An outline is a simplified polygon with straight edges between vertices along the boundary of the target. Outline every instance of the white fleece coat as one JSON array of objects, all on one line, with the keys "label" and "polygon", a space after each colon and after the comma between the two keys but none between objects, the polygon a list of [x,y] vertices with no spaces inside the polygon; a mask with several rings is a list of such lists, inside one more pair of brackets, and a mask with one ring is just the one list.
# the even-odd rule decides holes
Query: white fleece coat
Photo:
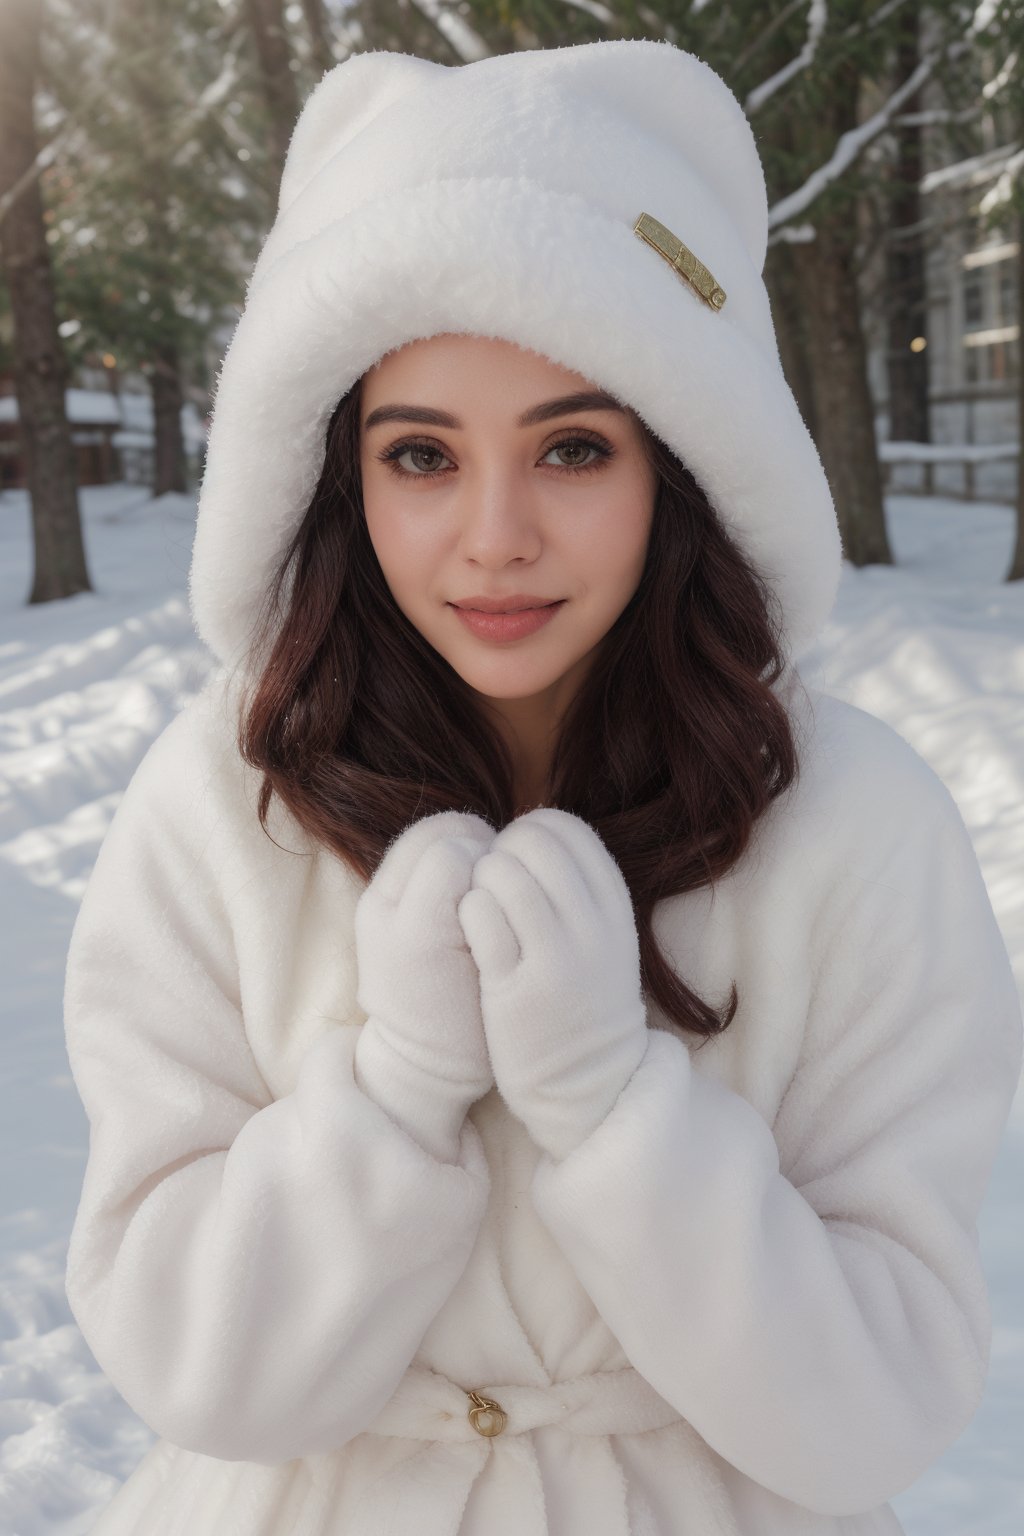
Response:
[{"label": "white fleece coat", "polygon": [[[982,1398],[991,1329],[975,1223],[1021,1065],[1021,1015],[1009,961],[960,812],[936,774],[887,724],[823,694],[788,692],[801,750],[802,777],[759,821],[750,849],[717,888],[664,899],[654,914],[658,938],[689,985],[717,1004],[736,980],[740,1011],[723,1035],[697,1050],[652,1007],[647,1053],[600,1126],[559,1163],[537,1148],[494,1089],[468,1112],[456,1163],[435,1160],[355,1084],[352,1056],[361,1025],[351,933],[362,882],[339,858],[312,845],[275,802],[269,838],[255,816],[257,778],[234,750],[230,689],[218,673],[152,745],[119,805],[83,900],[68,956],[66,1014],[69,1060],[92,1125],[89,1161],[68,1255],[67,1295],[90,1348],[121,1394],[160,1437],[95,1526],[93,1536],[860,1536],[901,1530],[886,1501],[913,1482],[961,1433]],[[468,1418],[472,1390],[502,1405],[506,1429],[485,1437]]]}]

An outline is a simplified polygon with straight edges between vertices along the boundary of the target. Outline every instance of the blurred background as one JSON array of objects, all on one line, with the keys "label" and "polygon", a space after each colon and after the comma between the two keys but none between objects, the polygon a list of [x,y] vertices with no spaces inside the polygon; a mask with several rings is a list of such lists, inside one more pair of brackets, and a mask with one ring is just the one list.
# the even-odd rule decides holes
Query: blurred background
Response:
[{"label": "blurred background", "polygon": [[[808,681],[886,719],[929,761],[955,795],[973,839],[1019,982],[1024,985],[1024,504],[1020,318],[1024,307],[1024,12],[1022,1],[703,0],[625,5],[613,0],[301,0],[0,0],[0,1535],[81,1536],[154,1439],[103,1378],[71,1318],[62,1287],[65,1250],[87,1156],[88,1130],[64,1054],[61,1006],[64,958],[77,904],[122,791],[149,745],[213,669],[189,622],[185,586],[217,370],[244,302],[246,279],[273,218],[284,155],[300,106],[326,70],[355,52],[391,48],[454,66],[497,53],[623,37],[664,38],[703,57],[733,89],[753,125],[768,182],[771,236],[765,270],[785,373],[818,447],[838,510],[845,560],[835,612],[801,669]],[[974,1422],[944,1458],[893,1504],[910,1536],[1017,1536],[1024,1527],[1024,1220],[1024,1110],[1019,1092],[980,1224],[995,1321],[990,1389]]]},{"label": "blurred background", "polygon": [[[1024,8],[1018,3],[765,3],[619,4],[595,0],[442,4],[435,0],[301,0],[5,0],[0,11],[0,487],[32,490],[36,559],[31,600],[70,595],[91,581],[76,533],[75,489],[120,481],[148,487],[156,496],[195,488],[217,368],[243,300],[246,276],[273,217],[283,158],[301,104],[324,71],[353,52],[387,47],[454,65],[491,54],[617,37],[663,38],[700,54],[730,85],[752,120],[765,166],[771,205],[771,242],[766,269],[786,375],[816,440],[839,508],[846,554],[855,565],[892,560],[881,499],[886,485],[1014,502],[1018,479],[1021,257]],[[1020,547],[1010,576],[1024,575]]]}]

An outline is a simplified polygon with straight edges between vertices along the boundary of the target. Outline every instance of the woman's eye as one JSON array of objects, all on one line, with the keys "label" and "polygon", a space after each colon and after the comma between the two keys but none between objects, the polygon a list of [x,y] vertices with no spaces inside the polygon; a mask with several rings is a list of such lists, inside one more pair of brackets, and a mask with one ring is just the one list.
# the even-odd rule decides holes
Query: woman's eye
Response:
[{"label": "woman's eye", "polygon": [[[411,479],[441,478],[444,473],[438,465],[451,462],[441,450],[431,443],[402,441],[381,452],[378,457],[388,470],[400,478]],[[561,455],[561,462],[549,465],[569,473],[580,473],[595,470],[613,456],[613,451],[607,444],[578,436],[563,439],[548,449],[542,462],[549,461],[553,454]],[[407,459],[411,462],[407,465],[401,462]]]},{"label": "woman's eye", "polygon": [[[419,443],[399,443],[380,456],[389,470],[398,475],[410,478],[426,478],[433,477],[437,467],[436,460],[446,458],[439,449],[429,444]],[[407,455],[411,456],[417,467],[412,469],[404,467],[400,463]],[[429,461],[424,469],[422,462],[425,458]]]},{"label": "woman's eye", "polygon": [[[567,463],[563,458],[561,467],[571,470],[588,470],[597,467],[599,463],[611,456],[610,450],[594,441],[582,438],[567,438],[552,446],[545,457],[553,453],[572,455]],[[592,454],[596,457],[588,459],[587,454]]]}]

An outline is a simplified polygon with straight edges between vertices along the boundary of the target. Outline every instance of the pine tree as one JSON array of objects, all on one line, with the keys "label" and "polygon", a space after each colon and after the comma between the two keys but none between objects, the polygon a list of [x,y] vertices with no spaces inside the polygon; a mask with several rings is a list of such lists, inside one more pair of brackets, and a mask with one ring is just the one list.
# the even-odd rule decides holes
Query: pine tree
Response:
[{"label": "pine tree", "polygon": [[6,282],[11,322],[11,349],[31,504],[34,568],[29,603],[45,602],[90,589],[74,475],[73,449],[64,405],[68,366],[58,332],[54,286],[38,177],[40,155],[35,126],[35,99],[43,15],[41,0],[9,0],[0,13],[0,267]]},{"label": "pine tree", "polygon": [[1011,146],[1003,171],[983,201],[982,213],[988,222],[1004,230],[1017,244],[1015,298],[1017,409],[1018,458],[1016,507],[1017,525],[1015,549],[1006,580],[1024,580],[1024,12],[1018,0],[991,0],[982,39],[986,49],[986,106],[994,121],[999,143]]},{"label": "pine tree", "polygon": [[239,313],[244,281],[271,213],[265,193],[248,173],[248,163],[259,158],[249,91],[239,59],[243,39],[226,31],[223,11],[215,0],[180,0],[172,7],[153,0],[57,0],[61,43],[49,75],[56,108],[68,122],[60,156],[46,178],[59,289],[77,359],[106,355],[122,371],[138,371],[148,378],[153,396],[156,445],[154,494],[186,488],[180,410],[189,391],[205,397],[223,330]]}]

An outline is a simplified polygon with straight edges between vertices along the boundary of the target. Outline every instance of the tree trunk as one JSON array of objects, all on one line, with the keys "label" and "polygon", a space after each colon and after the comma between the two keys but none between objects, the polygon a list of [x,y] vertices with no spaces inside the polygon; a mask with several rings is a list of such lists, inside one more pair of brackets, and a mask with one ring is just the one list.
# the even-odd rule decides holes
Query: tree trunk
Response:
[{"label": "tree trunk", "polygon": [[874,426],[874,406],[870,392],[865,344],[861,325],[857,276],[854,219],[833,213],[818,220],[816,240],[794,246],[794,255],[803,293],[808,296],[807,316],[818,430],[817,445],[835,502],[845,558],[858,567],[873,563],[893,563],[885,523],[882,484]]},{"label": "tree trunk", "polygon": [[[914,352],[910,344],[916,337],[926,337],[926,300],[925,249],[922,231],[922,203],[919,187],[922,174],[922,130],[918,125],[899,129],[893,194],[889,200],[888,232],[885,250],[886,281],[885,290],[889,408],[889,438],[894,441],[930,441],[928,388],[929,372],[927,348]],[[914,0],[901,13],[896,54],[896,83],[908,78],[920,62],[918,0]],[[920,96],[907,101],[905,110],[914,111]]]},{"label": "tree trunk", "polygon": [[277,180],[281,178],[288,146],[298,115],[298,96],[285,27],[282,0],[246,0],[246,13],[256,49],[269,121],[269,148]]},{"label": "tree trunk", "polygon": [[[57,329],[54,285],[38,178],[29,178],[0,225],[0,260],[11,298],[14,375],[32,516],[34,567],[29,603],[41,603],[92,589],[87,569],[74,473],[74,456],[64,400],[70,372]],[[40,0],[6,0],[0,8],[0,195],[10,190],[33,164],[37,151],[32,99],[38,70],[41,15]]]},{"label": "tree trunk", "polygon": [[156,498],[168,491],[183,492],[187,490],[184,445],[181,423],[183,395],[177,349],[171,344],[166,344],[154,360],[150,381],[154,411],[155,452],[153,493]]},{"label": "tree trunk", "polygon": [[764,276],[767,283],[784,374],[809,432],[816,442],[819,434],[808,348],[806,310],[799,288],[791,241],[781,240],[768,247]]},{"label": "tree trunk", "polygon": [[318,71],[325,72],[333,68],[337,61],[332,52],[324,9],[323,0],[302,0],[313,61]]},{"label": "tree trunk", "polygon": [[[857,567],[872,563],[893,563],[885,523],[882,478],[878,455],[865,342],[861,321],[861,295],[858,277],[858,221],[852,195],[837,188],[808,210],[816,238],[791,244],[797,294],[804,309],[817,429],[816,442],[835,503],[844,557]],[[858,66],[853,61],[835,69],[825,104],[813,119],[789,126],[799,148],[811,154],[815,163],[822,163],[841,135],[857,126],[860,89]]]},{"label": "tree trunk", "polygon": [[1016,228],[1018,248],[1017,259],[1017,285],[1018,435],[1019,451],[1017,461],[1017,532],[1015,552],[1007,580],[1024,580],[1024,189],[1017,188]]}]

